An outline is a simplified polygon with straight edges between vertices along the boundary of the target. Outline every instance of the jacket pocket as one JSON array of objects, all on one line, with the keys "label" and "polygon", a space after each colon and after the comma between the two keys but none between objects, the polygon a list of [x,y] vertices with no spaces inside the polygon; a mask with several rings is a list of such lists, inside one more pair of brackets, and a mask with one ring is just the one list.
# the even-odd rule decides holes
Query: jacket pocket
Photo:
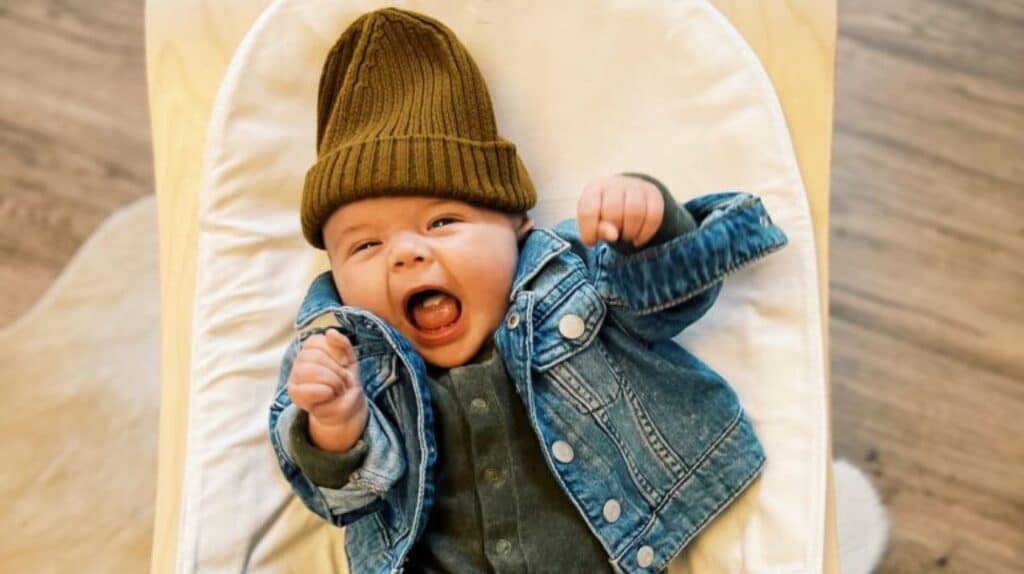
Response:
[{"label": "jacket pocket", "polygon": [[618,381],[611,370],[601,343],[597,336],[602,326],[607,310],[605,303],[594,286],[585,281],[580,281],[576,286],[568,290],[561,300],[549,306],[547,311],[537,323],[535,331],[534,364],[536,370],[550,382],[555,391],[566,398],[581,413],[590,413],[603,407],[617,398],[621,392]]},{"label": "jacket pocket", "polygon": [[555,295],[553,291],[548,297],[557,297],[557,300],[549,304],[545,301],[541,306],[545,310],[535,319],[534,338],[533,363],[536,369],[543,371],[563,362],[586,349],[596,338],[606,315],[606,305],[595,287],[581,278],[582,274],[568,276],[565,281],[577,275],[581,279],[572,287],[564,291],[564,295]]},{"label": "jacket pocket", "polygon": [[621,387],[605,361],[605,355],[599,348],[601,343],[597,343],[585,352],[578,355],[571,360],[559,363],[541,375],[549,381],[554,389],[562,395],[581,413],[588,414],[603,408],[621,396]]}]

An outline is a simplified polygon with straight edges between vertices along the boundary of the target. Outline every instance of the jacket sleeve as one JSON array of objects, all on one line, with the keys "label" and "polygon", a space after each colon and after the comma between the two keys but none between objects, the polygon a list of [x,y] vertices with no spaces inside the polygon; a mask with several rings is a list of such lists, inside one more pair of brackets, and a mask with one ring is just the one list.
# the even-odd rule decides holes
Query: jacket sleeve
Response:
[{"label": "jacket sleeve", "polygon": [[339,455],[322,452],[309,444],[304,424],[306,414],[292,403],[287,393],[287,382],[295,358],[305,337],[297,337],[289,346],[282,360],[277,387],[269,416],[269,430],[270,438],[280,469],[297,497],[314,513],[336,526],[341,527],[377,510],[383,502],[383,496],[406,470],[399,433],[371,399],[367,401],[369,412],[366,428],[360,440],[352,450]]},{"label": "jacket sleeve", "polygon": [[[649,177],[658,187],[666,201],[666,215],[655,239],[638,249],[600,241],[590,248],[581,243],[576,219],[561,221],[555,229],[587,263],[594,283],[608,305],[611,318],[630,334],[650,342],[672,338],[705,314],[718,298],[726,275],[749,264],[786,245],[789,241],[783,230],[774,224],[759,198],[746,192],[727,192],[704,195],[683,203],[677,202],[661,183]],[[672,210],[683,211],[686,215],[672,216]],[[662,229],[675,224],[676,229]]]}]

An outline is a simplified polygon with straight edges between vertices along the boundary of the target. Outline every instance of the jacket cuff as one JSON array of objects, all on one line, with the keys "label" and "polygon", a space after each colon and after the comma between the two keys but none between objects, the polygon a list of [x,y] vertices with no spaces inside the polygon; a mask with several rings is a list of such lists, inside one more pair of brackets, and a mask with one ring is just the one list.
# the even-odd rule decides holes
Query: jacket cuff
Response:
[{"label": "jacket cuff", "polygon": [[608,244],[616,251],[622,254],[631,254],[644,249],[665,243],[672,239],[698,227],[695,218],[672,195],[665,185],[654,177],[638,172],[628,172],[620,174],[621,175],[639,178],[655,185],[662,195],[664,210],[662,221],[654,236],[646,243],[638,248],[630,242],[621,240]]},{"label": "jacket cuff", "polygon": [[347,484],[352,473],[363,464],[368,447],[365,437],[360,438],[352,448],[343,453],[330,453],[317,448],[312,442],[309,435],[309,420],[307,412],[296,407],[296,413],[288,431],[288,444],[290,453],[301,470],[318,486],[337,489]]},{"label": "jacket cuff", "polygon": [[771,219],[759,198],[747,192],[724,192],[697,197],[687,202],[685,207],[699,223],[699,231],[681,236],[633,255],[620,254],[606,246],[600,260],[599,289],[606,299],[640,314],[649,314],[681,303],[711,288],[726,275],[788,244],[787,235]]}]

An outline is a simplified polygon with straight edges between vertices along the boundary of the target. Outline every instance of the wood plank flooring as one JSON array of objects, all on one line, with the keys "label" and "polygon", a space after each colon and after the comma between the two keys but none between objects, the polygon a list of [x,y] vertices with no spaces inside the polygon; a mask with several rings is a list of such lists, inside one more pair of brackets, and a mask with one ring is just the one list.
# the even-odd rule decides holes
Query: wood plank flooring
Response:
[{"label": "wood plank flooring", "polygon": [[0,326],[7,324],[31,307],[100,222],[118,208],[143,195],[153,193],[151,148],[146,93],[143,30],[143,4],[140,0],[62,1],[5,0],[0,6],[0,136]]},{"label": "wood plank flooring", "polygon": [[[840,2],[831,224],[831,316],[834,450],[870,472],[893,516],[892,540],[880,573],[956,572],[1016,573],[1024,568],[1024,226],[1024,1],[863,0]],[[12,1],[0,5],[0,219],[0,327],[12,322],[38,299],[96,226],[114,210],[153,190],[143,48],[143,1]]]},{"label": "wood plank flooring", "polygon": [[1024,2],[864,0],[840,3],[831,213],[831,316],[834,452],[869,470],[893,516],[893,538],[880,572],[1024,572],[1024,253]]}]

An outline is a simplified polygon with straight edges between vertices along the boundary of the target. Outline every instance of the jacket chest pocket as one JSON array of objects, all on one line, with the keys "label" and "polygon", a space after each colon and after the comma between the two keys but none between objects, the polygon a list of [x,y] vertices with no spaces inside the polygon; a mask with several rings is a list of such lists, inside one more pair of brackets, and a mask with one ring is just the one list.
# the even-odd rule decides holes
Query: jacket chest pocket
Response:
[{"label": "jacket chest pocket", "polygon": [[555,390],[582,412],[587,413],[603,407],[620,395],[619,383],[608,363],[608,359],[602,345],[597,336],[602,326],[606,313],[606,305],[597,290],[589,282],[581,281],[543,312],[541,319],[535,323],[533,365],[550,382]]}]

